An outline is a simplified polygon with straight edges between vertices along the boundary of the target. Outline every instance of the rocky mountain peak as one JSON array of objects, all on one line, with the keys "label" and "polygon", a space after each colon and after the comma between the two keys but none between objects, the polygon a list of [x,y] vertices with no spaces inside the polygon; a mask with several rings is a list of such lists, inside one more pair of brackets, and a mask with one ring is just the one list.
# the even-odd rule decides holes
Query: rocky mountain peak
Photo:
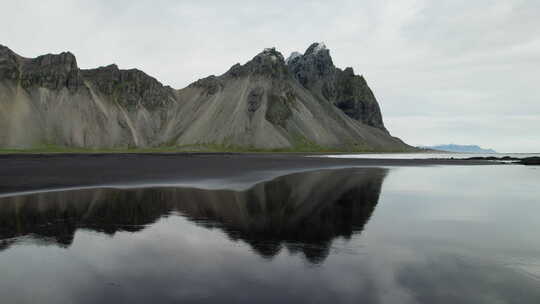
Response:
[{"label": "rocky mountain peak", "polygon": [[305,52],[302,58],[303,58],[304,64],[308,64],[314,67],[316,72],[318,72],[319,76],[323,76],[333,72],[335,69],[331,55],[329,50],[323,42],[311,44]]},{"label": "rocky mountain peak", "polygon": [[13,54],[14,52],[12,50],[5,46],[1,44],[0,45],[0,56],[2,57],[8,54]]},{"label": "rocky mountain peak", "polygon": [[363,123],[377,128],[386,131],[382,119],[378,103],[363,77],[355,75],[353,70],[350,66],[344,70],[335,67],[329,50],[324,43],[320,42],[311,44],[307,49],[303,55],[294,54],[288,58],[287,63],[289,69],[293,75],[305,88],[326,99],[332,103],[341,110],[348,116]]},{"label": "rocky mountain peak", "polygon": [[111,70],[118,71],[120,70],[118,66],[117,65],[113,63],[114,64],[110,64],[106,66],[100,67],[97,69],[102,69]]},{"label": "rocky mountain peak", "polygon": [[343,70],[343,74],[347,76],[352,76],[356,75],[354,73],[354,69],[352,67],[348,67]]},{"label": "rocky mountain peak", "polygon": [[230,68],[226,75],[237,77],[252,75],[267,76],[271,78],[283,78],[288,77],[288,72],[283,55],[273,47],[271,48],[267,48],[258,54],[251,60],[244,65],[236,64]]},{"label": "rocky mountain peak", "polygon": [[305,52],[304,55],[308,56],[309,55],[318,55],[319,53],[323,54],[328,53],[329,55],[329,51],[325,44],[322,42],[314,42],[316,43],[312,43]]},{"label": "rocky mountain peak", "polygon": [[76,57],[70,52],[63,52],[59,54],[48,54],[29,59],[23,59],[20,68],[21,72],[20,76],[23,87],[32,87],[36,86],[43,87],[50,89],[58,89],[67,88],[72,91],[77,89],[83,82],[77,64]]},{"label": "rocky mountain peak", "polygon": [[165,86],[157,80],[140,70],[136,69],[126,69],[128,70],[119,69],[115,63],[107,66],[92,69],[80,70],[85,79],[92,83],[94,88],[101,93],[108,96],[114,96],[118,102],[129,107],[135,107],[143,103],[150,108],[164,105],[173,99],[173,89]]},{"label": "rocky mountain peak", "polygon": [[19,61],[17,60],[24,58],[18,55],[9,48],[5,46],[0,44],[0,63],[2,63],[8,61]]},{"label": "rocky mountain peak", "polygon": [[19,60],[21,57],[16,54],[9,48],[0,44],[0,78],[12,79],[18,79],[20,73],[19,68]]},{"label": "rocky mountain peak", "polygon": [[35,59],[32,59],[34,65],[40,67],[45,68],[49,67],[57,69],[59,68],[64,69],[69,71],[78,69],[77,63],[75,55],[70,52],[63,52],[59,54],[48,54],[36,57]]},{"label": "rocky mountain peak", "polygon": [[315,85],[320,79],[325,78],[332,77],[336,69],[331,58],[329,50],[324,43],[313,43],[308,48],[303,55],[299,55],[299,53],[295,52],[288,58],[287,63],[289,69],[297,80],[305,87],[310,87]]},{"label": "rocky mountain peak", "polygon": [[284,62],[284,58],[282,54],[278,51],[277,51],[275,47],[271,47],[273,48],[266,48],[260,53],[255,57],[259,57],[268,58],[272,61],[275,62],[279,60]]},{"label": "rocky mountain peak", "polygon": [[245,65],[250,67],[250,72],[254,74],[258,74],[275,78],[282,78],[287,74],[287,70],[284,58],[282,54],[274,48],[266,48],[260,53],[254,57],[251,61]]}]

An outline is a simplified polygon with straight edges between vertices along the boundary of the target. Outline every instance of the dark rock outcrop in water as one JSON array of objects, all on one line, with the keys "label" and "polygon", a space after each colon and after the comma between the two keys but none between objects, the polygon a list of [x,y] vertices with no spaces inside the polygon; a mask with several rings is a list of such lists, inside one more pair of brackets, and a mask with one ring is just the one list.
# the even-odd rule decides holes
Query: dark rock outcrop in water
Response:
[{"label": "dark rock outcrop in water", "polygon": [[137,69],[121,70],[115,65],[83,70],[78,68],[75,56],[68,52],[55,55],[49,54],[33,58],[23,58],[6,47],[0,45],[0,147],[28,147],[51,144],[61,146],[86,147],[138,147],[205,144],[259,148],[293,148],[299,145],[343,149],[406,150],[412,148],[389,134],[384,125],[378,103],[363,77],[354,74],[352,68],[341,70],[334,66],[328,49],[321,44],[312,44],[304,54],[297,54],[287,60],[274,48],[266,49],[247,63],[234,65],[223,75],[204,78],[179,91],[165,86],[152,77]]},{"label": "dark rock outcrop in water", "polygon": [[520,163],[526,165],[540,165],[540,157],[529,157],[521,160]]},{"label": "dark rock outcrop in water", "polygon": [[187,218],[204,227],[222,229],[231,239],[244,241],[263,257],[274,257],[284,246],[293,252],[301,252],[311,262],[316,263],[321,261],[328,255],[333,239],[339,237],[349,238],[355,233],[360,233],[371,215],[378,201],[382,183],[386,175],[386,169],[376,168],[325,170],[292,174],[257,184],[245,191],[222,190],[206,190],[191,188],[155,188],[126,190],[102,189],[55,192],[0,198],[0,249],[7,248],[19,238],[32,237],[48,244],[54,244],[64,247],[70,246],[78,229],[86,229],[111,234],[121,231],[136,232],[177,211]]},{"label": "dark rock outcrop in water", "polygon": [[511,162],[515,164],[532,165],[540,165],[540,157],[532,156],[534,157],[517,157],[505,156],[501,157],[489,156],[487,157],[474,157],[466,158],[466,160],[477,160],[496,161],[500,161]]}]

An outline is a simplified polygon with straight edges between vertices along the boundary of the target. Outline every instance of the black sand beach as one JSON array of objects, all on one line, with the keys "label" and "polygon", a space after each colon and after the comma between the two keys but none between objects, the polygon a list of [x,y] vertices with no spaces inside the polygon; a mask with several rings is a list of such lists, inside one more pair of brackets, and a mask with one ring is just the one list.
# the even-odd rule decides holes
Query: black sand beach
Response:
[{"label": "black sand beach", "polygon": [[[539,169],[521,165],[504,165],[496,160],[420,159],[382,159],[383,155],[378,159],[355,159],[312,157],[306,154],[94,154],[0,155],[0,270],[0,294],[11,303],[218,303],[223,302],[252,303],[254,298],[263,303],[379,303],[403,303],[479,303],[487,296],[499,303],[536,303],[540,295],[538,263],[538,239],[540,207],[537,203]],[[385,299],[388,290],[401,292],[395,301]]]},{"label": "black sand beach", "polygon": [[17,192],[48,190],[68,188],[122,185],[126,186],[144,184],[175,183],[199,182],[211,179],[247,179],[254,181],[264,179],[263,173],[279,172],[272,177],[286,173],[308,170],[366,166],[417,166],[440,165],[479,165],[494,164],[494,162],[481,160],[415,159],[342,159],[318,157],[308,157],[304,154],[253,154],[213,153],[129,154],[12,154],[0,155],[0,195]]}]

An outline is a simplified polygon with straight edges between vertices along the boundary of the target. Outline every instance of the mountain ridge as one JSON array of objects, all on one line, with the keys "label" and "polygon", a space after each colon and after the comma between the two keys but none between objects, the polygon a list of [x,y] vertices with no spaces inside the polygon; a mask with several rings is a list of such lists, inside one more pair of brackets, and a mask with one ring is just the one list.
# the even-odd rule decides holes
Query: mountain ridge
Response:
[{"label": "mountain ridge", "polygon": [[73,53],[48,54],[32,58],[23,58],[5,46],[0,47],[0,147],[29,147],[41,144],[82,147],[153,147],[160,146],[217,145],[268,149],[289,148],[302,144],[339,149],[402,150],[413,148],[389,134],[384,125],[377,101],[362,76],[355,75],[351,67],[344,70],[334,67],[328,48],[315,42],[302,54],[298,53],[293,60],[286,59],[274,48],[267,48],[244,64],[236,64],[219,76],[212,75],[198,80],[182,89],[175,89],[164,85],[155,78],[137,69],[120,69],[114,64],[91,69],[80,69]]},{"label": "mountain ridge", "polygon": [[491,149],[484,149],[477,145],[468,145],[448,144],[444,144],[446,145],[424,146],[421,148],[425,148],[434,150],[450,152],[471,153],[497,153],[495,150]]}]

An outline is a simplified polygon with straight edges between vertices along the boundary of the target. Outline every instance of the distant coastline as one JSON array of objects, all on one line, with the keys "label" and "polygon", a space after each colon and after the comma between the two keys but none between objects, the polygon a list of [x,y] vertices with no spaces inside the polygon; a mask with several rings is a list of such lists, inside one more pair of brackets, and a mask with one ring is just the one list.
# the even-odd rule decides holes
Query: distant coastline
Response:
[{"label": "distant coastline", "polygon": [[419,147],[421,148],[447,152],[470,153],[498,153],[494,150],[489,148],[483,148],[477,145],[468,145],[448,144],[444,144],[446,145],[424,146]]}]

